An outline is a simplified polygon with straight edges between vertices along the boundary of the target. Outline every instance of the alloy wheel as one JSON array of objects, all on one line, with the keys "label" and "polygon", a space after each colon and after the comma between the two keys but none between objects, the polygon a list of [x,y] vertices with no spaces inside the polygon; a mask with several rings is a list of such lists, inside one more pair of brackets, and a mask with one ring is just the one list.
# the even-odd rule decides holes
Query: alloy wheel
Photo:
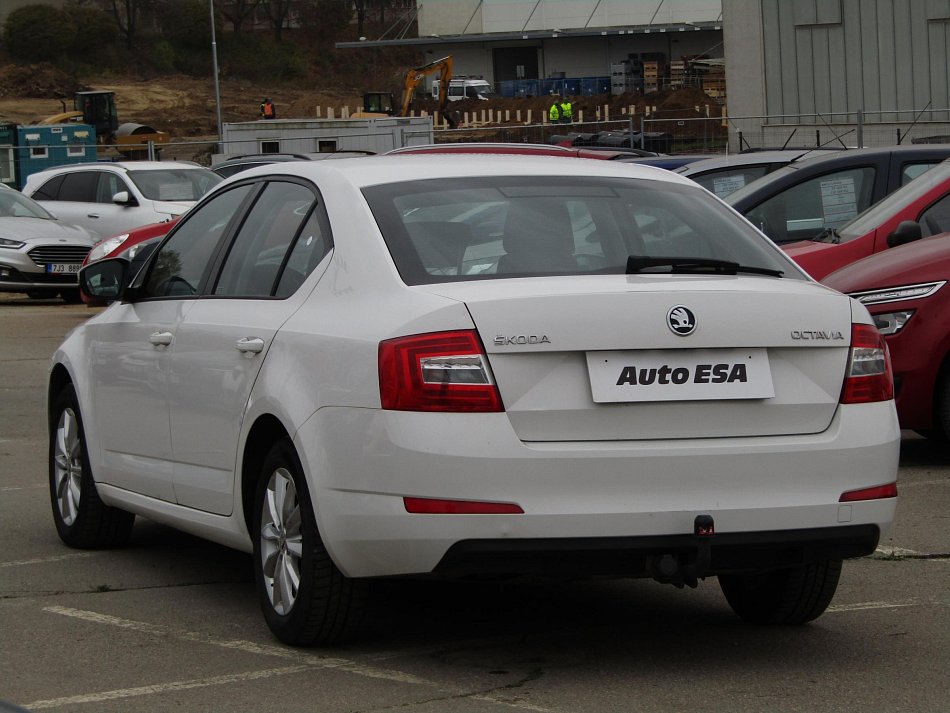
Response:
[{"label": "alloy wheel", "polygon": [[54,456],[54,472],[56,495],[60,516],[65,524],[69,526],[75,522],[79,510],[83,469],[82,441],[80,437],[78,420],[74,411],[68,408],[61,412],[56,432]]},{"label": "alloy wheel", "polygon": [[300,566],[303,553],[302,523],[296,488],[290,472],[284,468],[278,468],[270,477],[264,499],[264,505],[261,509],[260,550],[265,587],[274,611],[281,615],[288,615],[294,606],[300,584]]}]

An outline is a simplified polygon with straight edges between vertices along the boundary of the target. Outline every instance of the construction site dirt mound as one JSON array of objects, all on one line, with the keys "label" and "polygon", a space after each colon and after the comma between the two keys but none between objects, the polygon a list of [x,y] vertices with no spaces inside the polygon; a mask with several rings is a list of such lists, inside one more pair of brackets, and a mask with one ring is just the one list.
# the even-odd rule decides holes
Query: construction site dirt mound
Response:
[{"label": "construction site dirt mound", "polygon": [[15,97],[49,99],[71,99],[76,92],[86,89],[77,79],[49,64],[45,64],[21,65],[9,64],[0,66],[0,97]]}]

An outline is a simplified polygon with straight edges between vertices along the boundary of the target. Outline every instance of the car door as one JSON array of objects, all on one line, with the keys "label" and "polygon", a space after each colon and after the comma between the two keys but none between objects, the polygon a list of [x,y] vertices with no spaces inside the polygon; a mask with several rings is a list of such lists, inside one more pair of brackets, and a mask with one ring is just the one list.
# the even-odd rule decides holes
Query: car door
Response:
[{"label": "car door", "polygon": [[231,514],[238,444],[249,394],[277,331],[300,306],[308,290],[299,288],[329,250],[329,225],[317,192],[309,184],[288,180],[269,180],[258,183],[253,205],[234,236],[215,281],[182,320],[177,330],[170,364],[169,389],[171,435],[175,459],[175,489],[179,504],[222,515]]},{"label": "car door", "polygon": [[180,321],[196,303],[201,281],[210,271],[211,261],[229,223],[251,189],[245,187],[218,195],[205,206],[206,210],[188,216],[160,247],[149,265],[144,284],[128,301],[115,304],[101,319],[89,326],[94,354],[92,361],[94,414],[101,444],[101,468],[97,475],[103,482],[174,503],[173,458],[168,408],[168,379],[171,350]]},{"label": "car door", "polygon": [[[125,179],[120,174],[104,170],[97,172],[98,176],[96,186],[95,204],[89,206],[86,215],[87,225],[101,237],[107,237],[126,231],[131,228],[153,222],[158,218],[150,206],[143,206],[136,198],[136,194]],[[125,191],[131,199],[136,200],[136,205],[121,205],[114,202],[114,195]]]}]

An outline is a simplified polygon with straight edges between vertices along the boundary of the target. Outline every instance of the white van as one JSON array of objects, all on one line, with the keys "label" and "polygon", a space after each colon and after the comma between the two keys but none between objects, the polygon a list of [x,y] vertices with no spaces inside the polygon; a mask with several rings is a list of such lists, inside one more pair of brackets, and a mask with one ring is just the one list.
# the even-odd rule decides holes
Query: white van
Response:
[{"label": "white van", "polygon": [[[475,99],[487,100],[495,96],[495,92],[492,85],[489,81],[482,78],[476,78],[458,77],[450,80],[448,91],[448,100],[453,101],[476,98]],[[439,85],[437,80],[432,85],[432,95],[434,99],[439,99]]]}]

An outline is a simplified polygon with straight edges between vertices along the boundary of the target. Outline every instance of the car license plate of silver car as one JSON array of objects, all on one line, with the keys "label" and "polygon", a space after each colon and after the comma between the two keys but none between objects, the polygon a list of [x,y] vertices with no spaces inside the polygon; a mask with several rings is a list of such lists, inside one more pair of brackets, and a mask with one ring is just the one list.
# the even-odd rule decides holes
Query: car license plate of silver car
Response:
[{"label": "car license plate of silver car", "polygon": [[46,272],[54,274],[75,274],[79,272],[82,263],[48,263],[46,266]]},{"label": "car license plate of silver car", "polygon": [[747,349],[669,350],[603,351],[587,352],[587,361],[593,399],[597,403],[735,399],[761,399],[774,397],[774,388],[766,348],[752,348]]}]

